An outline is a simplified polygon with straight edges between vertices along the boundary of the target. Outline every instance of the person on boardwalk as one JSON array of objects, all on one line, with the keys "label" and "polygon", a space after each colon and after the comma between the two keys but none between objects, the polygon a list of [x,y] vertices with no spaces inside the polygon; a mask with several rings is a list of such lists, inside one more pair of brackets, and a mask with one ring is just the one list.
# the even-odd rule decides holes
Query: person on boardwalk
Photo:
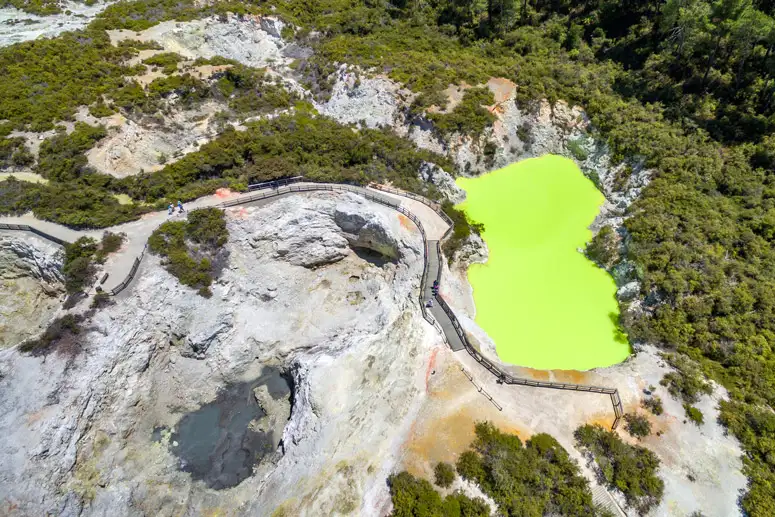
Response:
[{"label": "person on boardwalk", "polygon": [[171,204],[169,204],[168,209],[168,215],[172,215],[174,210],[173,205]]},{"label": "person on boardwalk", "polygon": [[178,200],[177,205],[178,208],[180,213],[182,213],[184,210],[182,203],[180,200]]}]

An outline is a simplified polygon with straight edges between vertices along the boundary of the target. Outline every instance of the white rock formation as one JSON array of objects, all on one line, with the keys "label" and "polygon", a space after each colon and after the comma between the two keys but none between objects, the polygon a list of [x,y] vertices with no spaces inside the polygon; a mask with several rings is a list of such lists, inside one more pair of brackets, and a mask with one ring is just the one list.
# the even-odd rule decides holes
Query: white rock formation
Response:
[{"label": "white rock formation", "polygon": [[325,102],[316,106],[319,112],[324,115],[329,116],[342,123],[346,124],[350,123],[369,128],[386,127],[393,127],[403,122],[403,116],[401,109],[412,94],[393,81],[381,76],[373,77],[362,75],[356,70],[342,64],[336,74],[336,81],[330,98]]},{"label": "white rock formation", "polygon": [[44,16],[33,15],[10,7],[0,9],[0,47],[41,37],[53,37],[63,32],[81,29],[90,23],[93,18],[116,0],[97,1],[91,5],[78,2],[61,2],[62,13],[56,15]]},{"label": "white rock formation", "polygon": [[432,163],[427,162],[423,162],[420,168],[419,173],[420,178],[424,181],[433,184],[443,196],[454,204],[462,203],[466,198],[466,192],[455,184],[454,178],[440,167]]},{"label": "white rock formation", "polygon": [[[24,355],[13,349],[0,351],[0,466],[0,499],[14,505],[23,515],[198,515],[213,511],[262,516],[281,506],[290,515],[352,514],[367,515],[383,513],[387,494],[384,476],[394,468],[399,446],[423,398],[422,359],[428,349],[442,342],[434,330],[422,319],[416,299],[422,268],[422,241],[418,230],[404,228],[396,212],[351,194],[315,194],[282,198],[262,207],[241,207],[228,210],[229,260],[209,300],[182,286],[159,266],[157,257],[147,256],[134,282],[117,303],[96,313],[81,334],[85,350],[72,358],[55,352],[42,359]],[[210,490],[177,468],[178,460],[168,449],[176,444],[151,441],[155,427],[174,428],[181,416],[213,400],[224,383],[255,379],[266,363],[287,369],[294,380],[293,409],[283,437],[285,454],[257,466],[255,474],[231,490]],[[377,265],[361,258],[347,244],[348,240],[377,249],[396,249],[398,259]]]},{"label": "white rock formation", "polygon": [[219,130],[213,119],[216,114],[225,107],[212,100],[193,110],[181,110],[172,105],[167,113],[159,112],[151,122],[137,122],[120,115],[114,115],[111,119],[108,135],[86,153],[89,164],[101,172],[118,177],[124,177],[144,172],[155,171],[191,152],[195,151],[203,144],[217,136]]},{"label": "white rock formation", "polygon": [[12,346],[43,330],[61,305],[64,297],[64,279],[62,273],[63,252],[62,247],[25,232],[15,231],[0,232],[0,348]]},{"label": "white rock formation", "polygon": [[206,58],[221,56],[238,61],[248,66],[259,68],[286,65],[295,57],[302,55],[308,55],[308,51],[283,40],[281,33],[285,25],[278,17],[239,16],[230,14],[223,17],[213,17],[185,22],[162,22],[144,31],[114,30],[108,31],[113,43],[127,39],[146,41],[154,41],[162,45],[167,52],[175,52],[189,59]]}]

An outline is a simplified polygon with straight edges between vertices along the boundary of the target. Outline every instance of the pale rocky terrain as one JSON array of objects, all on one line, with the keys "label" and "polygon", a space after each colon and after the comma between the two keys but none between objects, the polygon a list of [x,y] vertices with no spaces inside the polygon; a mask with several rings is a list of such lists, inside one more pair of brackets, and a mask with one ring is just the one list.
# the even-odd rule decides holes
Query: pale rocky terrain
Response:
[{"label": "pale rocky terrain", "polygon": [[214,115],[223,109],[222,105],[216,102],[208,102],[197,108],[190,110],[171,109],[166,113],[158,113],[154,120],[147,122],[138,122],[119,115],[112,117],[118,119],[109,131],[109,135],[86,153],[89,163],[98,171],[118,177],[124,177],[144,172],[149,172],[161,169],[167,163],[175,161],[186,154],[193,152],[216,136],[219,131],[213,120]]},{"label": "pale rocky terrain", "polygon": [[0,47],[7,46],[12,44],[43,37],[52,37],[64,32],[80,29],[89,24],[94,17],[116,0],[97,1],[90,6],[77,2],[61,2],[62,13],[46,16],[33,15],[13,8],[0,8]]},{"label": "pale rocky terrain", "polygon": [[160,23],[144,31],[114,30],[108,32],[113,43],[127,39],[143,41],[154,41],[163,46],[165,51],[177,53],[189,59],[206,58],[221,56],[238,61],[246,65],[258,68],[287,65],[295,57],[306,55],[307,51],[283,40],[281,33],[285,25],[280,19],[272,17],[244,16],[229,15],[225,17],[212,17],[186,22],[176,22],[172,21]]},{"label": "pale rocky terrain", "polygon": [[0,349],[12,346],[44,330],[64,300],[64,280],[61,270],[64,256],[62,247],[30,234],[15,232],[0,231]]},{"label": "pale rocky terrain", "polygon": [[[353,195],[318,194],[285,198],[261,208],[250,207],[228,210],[229,258],[209,300],[180,285],[149,256],[130,290],[94,316],[82,337],[85,350],[74,357],[53,352],[45,358],[26,356],[11,348],[0,353],[0,433],[0,498],[15,510],[9,515],[53,514],[68,515],[199,515],[218,511],[248,515],[267,515],[280,504],[295,516],[336,512],[372,515],[383,512],[387,499],[386,477],[395,467],[396,452],[422,401],[422,361],[429,348],[441,339],[420,315],[415,296],[422,268],[422,242],[419,232],[399,218],[397,213]],[[170,441],[152,442],[155,427],[174,429],[181,416],[211,401],[224,385],[256,378],[266,365],[281,367],[293,380],[293,409],[281,437],[284,454],[268,456],[252,476],[233,489],[212,490],[179,469]],[[361,245],[395,254],[396,260],[380,259]]]}]

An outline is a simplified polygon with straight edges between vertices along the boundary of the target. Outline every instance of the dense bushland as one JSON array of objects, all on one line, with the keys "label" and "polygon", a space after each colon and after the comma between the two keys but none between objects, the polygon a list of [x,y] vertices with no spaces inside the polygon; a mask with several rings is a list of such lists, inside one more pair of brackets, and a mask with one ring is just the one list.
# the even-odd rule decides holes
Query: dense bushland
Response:
[{"label": "dense bushland", "polygon": [[519,437],[501,432],[489,423],[476,423],[476,437],[469,450],[463,453],[457,461],[457,471],[462,477],[478,484],[482,491],[495,500],[503,514],[510,516],[533,515],[550,515],[583,516],[594,515],[600,511],[593,504],[588,482],[581,474],[578,467],[565,450],[554,438],[546,434],[536,434],[523,445]]},{"label": "dense bushland", "polygon": [[[476,437],[470,448],[459,457],[456,467],[462,477],[476,484],[495,501],[501,514],[507,516],[530,516],[553,515],[578,516],[607,516],[609,512],[594,505],[588,482],[581,474],[578,466],[554,438],[546,434],[535,435],[523,445],[518,436],[501,432],[488,422],[480,422],[475,427]],[[477,517],[490,515],[488,506],[480,499],[470,499],[457,492],[442,498],[429,482],[403,472],[388,478],[394,507],[393,516]],[[435,469],[436,484],[442,487],[449,486],[454,479],[454,472],[449,464],[439,463]]]},{"label": "dense bushland", "polygon": [[[616,434],[596,425],[585,425],[577,429],[574,434],[579,447],[594,459],[597,464],[600,475],[609,488],[621,491],[626,498],[628,504],[643,515],[658,504],[664,492],[664,482],[656,475],[659,465],[659,460],[654,453],[645,448],[626,444]],[[628,428],[633,425],[628,420]]]},{"label": "dense bushland", "polygon": [[417,478],[406,472],[403,472],[389,476],[388,481],[393,503],[392,517],[490,517],[489,509],[485,502],[478,498],[472,499],[461,493],[453,493],[442,498],[439,494],[427,480]]},{"label": "dense bushland", "polygon": [[212,142],[157,172],[125,179],[120,182],[120,188],[134,199],[154,202],[163,199],[191,199],[213,191],[216,187],[229,186],[239,189],[246,188],[247,184],[302,174],[312,180],[363,184],[373,181],[391,182],[398,187],[417,192],[423,192],[423,185],[416,174],[423,160],[448,166],[447,161],[438,155],[419,150],[407,141],[386,130],[364,129],[357,131],[326,118],[307,113],[302,105],[292,114],[254,123],[245,131],[228,131]]}]

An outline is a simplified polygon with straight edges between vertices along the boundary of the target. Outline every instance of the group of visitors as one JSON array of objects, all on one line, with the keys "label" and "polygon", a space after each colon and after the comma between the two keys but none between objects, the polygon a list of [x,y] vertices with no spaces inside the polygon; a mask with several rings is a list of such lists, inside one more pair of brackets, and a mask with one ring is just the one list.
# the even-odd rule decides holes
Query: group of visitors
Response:
[{"label": "group of visitors", "polygon": [[[432,293],[434,296],[438,296],[439,287],[439,283],[438,280],[434,280],[432,286]],[[426,307],[430,308],[433,307],[433,300],[431,297],[426,303]]]},{"label": "group of visitors", "polygon": [[[179,213],[183,213],[184,209],[181,201],[179,200],[177,203],[177,208],[178,206]],[[170,215],[170,216],[174,213],[174,209],[173,204],[169,204],[168,209],[168,215]]]}]

